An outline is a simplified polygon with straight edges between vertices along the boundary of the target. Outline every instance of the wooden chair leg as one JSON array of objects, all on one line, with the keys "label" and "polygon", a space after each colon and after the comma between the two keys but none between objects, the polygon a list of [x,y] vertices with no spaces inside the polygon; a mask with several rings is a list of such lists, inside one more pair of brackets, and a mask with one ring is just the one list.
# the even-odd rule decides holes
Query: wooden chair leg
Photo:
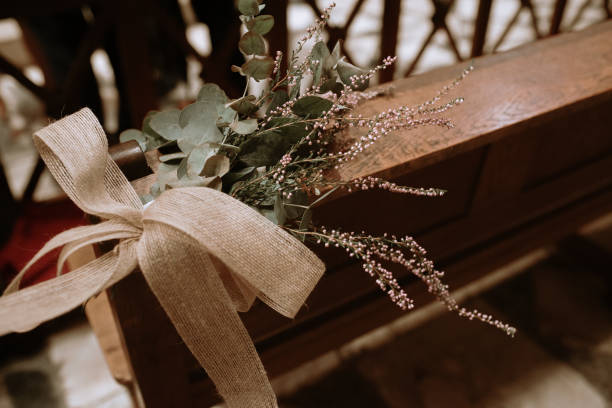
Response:
[{"label": "wooden chair leg", "polygon": [[[381,57],[392,56],[397,54],[397,47],[399,24],[399,20],[401,12],[401,2],[394,0],[386,0],[384,4],[383,23],[380,38],[380,43]],[[391,81],[394,75],[395,66],[393,65],[388,68],[380,72],[379,79],[381,83]]]},{"label": "wooden chair leg", "polygon": [[559,33],[561,24],[564,14],[567,3],[567,0],[556,0],[553,14],[549,33],[552,35]]},{"label": "wooden chair leg", "polygon": [[491,8],[493,0],[480,0],[476,19],[475,23],[471,56],[474,57],[482,56],[487,33]]}]

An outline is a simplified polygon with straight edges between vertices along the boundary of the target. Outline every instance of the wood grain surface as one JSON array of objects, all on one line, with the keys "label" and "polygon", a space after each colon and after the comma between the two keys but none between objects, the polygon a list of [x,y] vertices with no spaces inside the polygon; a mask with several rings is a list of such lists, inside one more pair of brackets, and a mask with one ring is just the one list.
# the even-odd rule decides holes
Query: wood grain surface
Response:
[{"label": "wood grain surface", "polygon": [[[549,38],[504,53],[476,58],[473,63],[475,69],[458,88],[451,92],[452,97],[464,97],[465,102],[447,115],[457,126],[450,130],[431,127],[408,131],[398,131],[376,144],[365,154],[342,169],[340,174],[346,179],[374,174],[390,178],[396,178],[406,173],[477,147],[488,144],[510,133],[560,117],[570,111],[584,108],[612,97],[612,20],[579,32]],[[375,99],[364,104],[358,111],[366,116],[401,105],[416,105],[429,99],[460,74],[467,64],[459,64],[394,82],[395,93],[393,97]]]}]

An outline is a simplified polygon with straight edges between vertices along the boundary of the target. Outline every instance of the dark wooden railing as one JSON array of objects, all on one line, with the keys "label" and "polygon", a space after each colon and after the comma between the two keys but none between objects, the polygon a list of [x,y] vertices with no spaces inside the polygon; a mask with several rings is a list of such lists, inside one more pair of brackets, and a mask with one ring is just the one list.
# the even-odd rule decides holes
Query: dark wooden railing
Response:
[{"label": "dark wooden railing", "polygon": [[[344,177],[379,175],[403,184],[446,188],[449,194],[442,198],[405,197],[378,191],[359,192],[337,197],[316,209],[316,222],[351,229],[414,235],[427,248],[439,267],[447,271],[446,281],[457,289],[534,249],[557,242],[590,221],[612,210],[612,22],[606,22],[583,31],[551,38],[506,53],[478,58],[474,64],[476,69],[453,94],[463,96],[466,102],[449,113],[456,125],[454,129],[425,128],[407,132],[399,131],[378,142],[369,152],[340,171]],[[402,315],[355,262],[333,251],[319,251],[329,269],[295,320],[287,320],[259,303],[242,317],[258,348],[268,372],[273,377]],[[133,373],[147,407],[200,407],[216,401],[211,383],[180,340],[139,273],[134,273],[111,289],[108,296],[117,327]],[[395,82],[395,96],[370,101],[360,108],[365,115],[402,104],[416,104],[429,98],[466,68],[461,64]],[[400,270],[396,275],[419,306],[432,301],[424,286]]]},{"label": "dark wooden railing", "polygon": [[[158,107],[161,96],[157,90],[155,66],[152,62],[159,53],[159,45],[151,42],[151,27],[183,57],[192,56],[203,64],[203,75],[206,80],[219,83],[224,89],[236,89],[236,84],[219,66],[229,67],[237,39],[225,32],[218,36],[226,39],[214,45],[212,55],[206,58],[196,52],[186,38],[184,24],[173,1],[115,0],[64,0],[51,2],[38,0],[17,1],[5,1],[0,7],[0,18],[15,18],[22,23],[30,50],[43,71],[46,82],[45,87],[35,84],[7,59],[0,55],[0,72],[10,75],[42,101],[49,116],[55,119],[79,109],[85,102],[99,105],[99,101],[84,100],[83,94],[97,92],[90,87],[95,85],[91,72],[90,56],[98,48],[111,48],[118,84],[121,105],[120,120],[122,126],[139,127],[146,113]],[[86,32],[78,34],[81,38],[63,78],[58,78],[49,65],[49,53],[35,36],[29,35],[28,22],[43,18],[53,22],[58,14],[71,12],[79,14],[84,7],[95,12]],[[447,17],[454,4],[454,0],[431,0],[435,10],[431,17],[431,30],[406,70],[398,74],[393,66],[381,72],[380,81],[387,82],[398,76],[407,76],[413,72],[437,31],[444,31],[457,61],[483,55],[493,0],[480,0],[472,37],[471,55],[461,55],[456,45],[455,35],[447,26]],[[401,9],[401,0],[384,0],[379,44],[380,57],[397,54]],[[276,24],[269,36],[271,50],[284,50],[288,49],[287,0],[269,2],[266,12],[275,15]],[[356,0],[343,26],[330,26],[328,30],[330,45],[347,36],[364,3],[364,0]],[[529,0],[517,0],[521,5],[490,51],[495,52],[516,22],[520,12],[525,9],[530,13],[537,39],[542,36],[537,27],[533,2]],[[566,8],[566,0],[557,0],[550,25],[550,34],[558,34]],[[24,203],[30,201],[44,167],[43,161],[38,160],[23,196]],[[569,25],[571,30],[589,4],[587,0]],[[305,0],[317,16],[322,13],[315,0]],[[238,19],[226,8],[222,18],[235,23]],[[602,3],[607,18],[612,17],[608,0]],[[0,190],[5,201],[10,200],[10,191]],[[221,11],[216,6],[214,12]]]}]

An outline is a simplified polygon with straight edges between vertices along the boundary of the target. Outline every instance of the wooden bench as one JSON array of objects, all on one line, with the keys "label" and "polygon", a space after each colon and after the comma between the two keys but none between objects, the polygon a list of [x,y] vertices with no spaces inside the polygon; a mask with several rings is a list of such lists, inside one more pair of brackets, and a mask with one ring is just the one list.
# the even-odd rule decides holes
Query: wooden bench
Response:
[{"label": "wooden bench", "polygon": [[[426,128],[387,136],[360,159],[340,171],[344,177],[379,175],[402,184],[439,187],[449,190],[443,199],[393,195],[379,191],[359,192],[338,197],[317,208],[315,222],[345,229],[414,235],[440,267],[447,271],[446,282],[456,289],[523,254],[566,237],[581,226],[612,209],[612,22],[606,22],[579,33],[565,34],[501,54],[475,59],[473,72],[453,95],[465,97],[465,103],[448,114],[457,126],[453,129]],[[242,317],[257,346],[267,371],[273,377],[402,315],[359,266],[340,253],[325,249],[319,252],[329,269],[295,320],[287,320],[258,302]],[[201,407],[218,401],[210,381],[180,340],[139,273],[134,273],[112,288],[107,295],[121,343],[114,349],[128,353],[130,365],[123,370],[128,380],[137,383],[146,407]],[[372,100],[360,108],[365,115],[402,104],[417,104],[429,98],[466,68],[462,64],[395,82],[395,96]],[[423,284],[399,270],[400,281],[419,306],[432,301]]]}]

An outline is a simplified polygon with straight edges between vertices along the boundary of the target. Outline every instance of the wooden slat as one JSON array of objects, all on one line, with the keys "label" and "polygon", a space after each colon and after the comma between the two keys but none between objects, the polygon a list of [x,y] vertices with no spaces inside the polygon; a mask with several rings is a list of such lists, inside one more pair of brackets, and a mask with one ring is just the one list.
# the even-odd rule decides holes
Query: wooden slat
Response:
[{"label": "wooden slat", "polygon": [[[438,128],[425,128],[413,131],[399,131],[389,135],[360,158],[342,169],[342,177],[350,178],[374,174],[394,178],[465,151],[471,150],[543,122],[552,121],[573,110],[612,99],[612,20],[592,27],[581,32],[562,35],[543,40],[500,54],[476,58],[474,62],[475,70],[452,95],[465,97],[465,102],[447,115],[457,124],[454,129],[442,131]],[[466,65],[460,64],[394,82],[395,96],[372,100],[359,109],[360,113],[370,115],[403,104],[413,105],[427,100],[459,74]]]}]

